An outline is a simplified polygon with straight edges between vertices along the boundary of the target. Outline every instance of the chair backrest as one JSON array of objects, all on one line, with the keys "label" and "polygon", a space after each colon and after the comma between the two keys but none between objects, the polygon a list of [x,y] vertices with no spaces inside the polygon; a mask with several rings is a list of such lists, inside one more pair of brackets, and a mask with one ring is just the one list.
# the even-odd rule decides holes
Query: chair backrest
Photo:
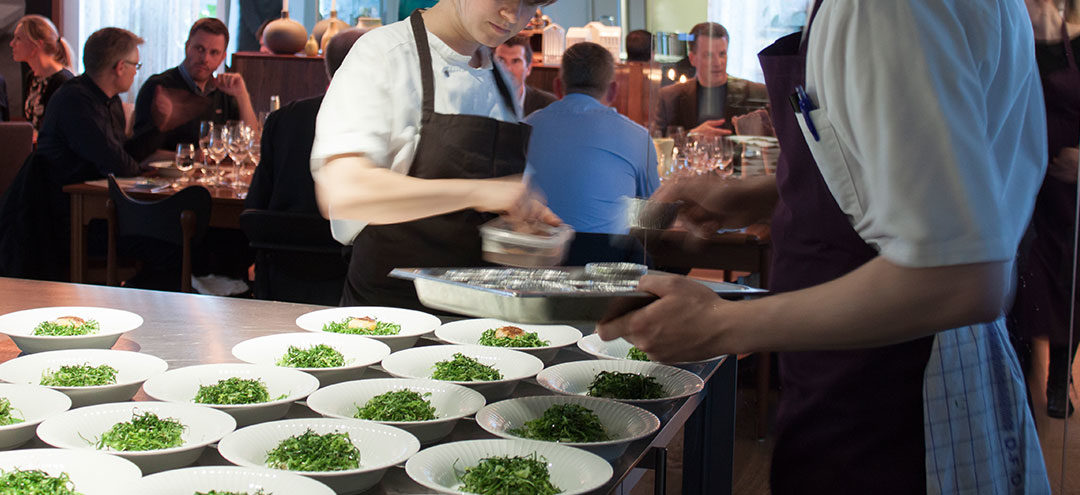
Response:
[{"label": "chair backrest", "polygon": [[183,240],[180,216],[183,211],[192,211],[195,215],[195,232],[193,239],[199,239],[205,234],[209,225],[212,196],[204,186],[190,186],[164,199],[156,201],[143,201],[132,198],[119,187],[113,175],[108,177],[109,194],[115,206],[117,219],[116,232],[118,236],[142,236],[182,246]]},{"label": "chair backrest", "polygon": [[248,238],[253,248],[261,248],[323,254],[340,254],[342,246],[332,238],[329,221],[321,217],[310,214],[253,209],[245,209],[240,216],[240,226]]},{"label": "chair backrest", "polygon": [[240,225],[256,252],[254,293],[256,298],[262,299],[314,304],[338,305],[348,268],[344,247],[331,238],[329,221],[312,214],[249,209],[240,214]]},{"label": "chair backrest", "polygon": [[0,194],[7,190],[17,174],[20,168],[33,150],[33,126],[28,122],[0,122],[0,141],[3,147],[3,151],[0,155]]}]

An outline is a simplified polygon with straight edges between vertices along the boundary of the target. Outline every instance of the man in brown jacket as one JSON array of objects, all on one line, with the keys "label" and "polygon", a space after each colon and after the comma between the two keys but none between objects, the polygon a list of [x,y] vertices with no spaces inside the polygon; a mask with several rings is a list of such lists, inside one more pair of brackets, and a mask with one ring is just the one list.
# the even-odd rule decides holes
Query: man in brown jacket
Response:
[{"label": "man in brown jacket", "polygon": [[729,36],[727,31],[721,24],[705,22],[695,25],[691,32],[689,60],[696,70],[696,77],[661,89],[658,111],[654,124],[663,132],[670,126],[681,126],[689,132],[719,135],[727,135],[733,133],[732,118],[768,106],[768,96],[764,85],[730,76],[726,73],[727,55]]}]

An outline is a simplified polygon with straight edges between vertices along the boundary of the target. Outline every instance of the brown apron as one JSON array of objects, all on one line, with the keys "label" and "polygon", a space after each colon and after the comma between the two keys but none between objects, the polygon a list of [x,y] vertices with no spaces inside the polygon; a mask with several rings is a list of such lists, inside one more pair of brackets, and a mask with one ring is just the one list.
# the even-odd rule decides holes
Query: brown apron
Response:
[{"label": "brown apron", "polygon": [[[430,267],[483,266],[478,226],[495,216],[473,210],[464,210],[397,224],[367,225],[354,240],[348,276],[342,298],[342,305],[375,305],[417,309],[423,309],[417,298],[412,282],[389,278],[387,274],[395,267]],[[410,17],[419,57],[423,94],[420,140],[408,176],[424,179],[487,179],[523,173],[531,127],[525,124],[505,122],[486,117],[469,115],[443,115],[435,112],[435,88],[430,46],[422,17],[418,9]],[[514,111],[513,97],[494,65],[492,75],[505,104]]]}]

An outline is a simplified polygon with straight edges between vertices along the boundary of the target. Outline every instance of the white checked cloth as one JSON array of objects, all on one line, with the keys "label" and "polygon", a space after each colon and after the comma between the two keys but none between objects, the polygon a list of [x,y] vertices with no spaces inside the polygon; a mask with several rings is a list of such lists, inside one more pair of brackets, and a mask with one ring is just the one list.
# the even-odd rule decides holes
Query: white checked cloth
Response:
[{"label": "white checked cloth", "polygon": [[1050,487],[1039,442],[1026,399],[1026,386],[1015,355],[1008,339],[1003,318],[994,322],[953,329],[937,334],[924,376],[924,427],[928,494],[1050,494]]}]

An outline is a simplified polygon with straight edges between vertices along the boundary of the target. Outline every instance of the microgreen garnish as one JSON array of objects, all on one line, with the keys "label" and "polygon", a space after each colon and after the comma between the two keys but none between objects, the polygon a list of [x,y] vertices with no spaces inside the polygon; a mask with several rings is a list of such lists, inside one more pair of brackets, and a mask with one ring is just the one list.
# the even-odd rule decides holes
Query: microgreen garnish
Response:
[{"label": "microgreen garnish", "polygon": [[504,494],[525,495],[554,495],[562,491],[551,483],[546,460],[534,453],[530,456],[500,457],[483,458],[476,466],[465,468],[464,473],[458,476],[459,481],[463,484],[462,491],[484,495],[500,495]]},{"label": "microgreen garnish", "polygon": [[588,395],[598,397],[632,400],[656,399],[663,397],[663,388],[654,378],[634,373],[628,373],[601,371],[594,379],[588,388]]},{"label": "microgreen garnish", "polygon": [[598,416],[591,409],[575,404],[557,404],[551,406],[538,418],[525,422],[522,428],[508,430],[509,434],[530,439],[558,442],[596,442],[603,441],[608,439],[606,431]]},{"label": "microgreen garnish", "polygon": [[366,402],[364,406],[358,408],[354,418],[378,421],[424,421],[436,419],[435,409],[425,397],[431,396],[430,392],[422,394],[408,389],[387,392],[372,398]]},{"label": "microgreen garnish", "polygon": [[13,414],[13,410],[11,406],[10,400],[4,397],[0,397],[0,426],[4,426],[24,422],[25,420],[17,417]]},{"label": "microgreen garnish", "polygon": [[[200,385],[197,393],[193,402],[204,404],[225,405],[253,404],[271,401],[266,385],[259,379],[244,379],[236,377],[219,380],[215,385]],[[286,397],[283,395],[273,400]]]},{"label": "microgreen garnish", "polygon": [[[544,347],[550,345],[550,341],[541,340],[536,332],[523,332],[515,327],[504,327],[500,329],[488,329],[483,332],[478,342],[481,345],[499,347]],[[508,328],[516,329],[521,333],[499,334],[498,330],[504,330]]]},{"label": "microgreen garnish", "polygon": [[89,320],[79,323],[82,320],[71,317],[65,317],[72,320],[67,320],[63,318],[56,320],[45,321],[36,326],[33,331],[33,335],[38,336],[75,336],[86,335],[96,333],[100,330],[100,326],[98,322],[94,320]]},{"label": "microgreen garnish", "polygon": [[631,347],[628,352],[627,357],[628,359],[638,361],[650,361],[646,353],[636,347]]},{"label": "microgreen garnish", "polygon": [[481,363],[475,359],[464,355],[461,353],[453,353],[453,360],[441,361],[434,364],[435,371],[431,377],[438,380],[457,381],[489,381],[502,379],[501,373],[493,367]]},{"label": "microgreen garnish", "polygon": [[131,421],[114,424],[108,431],[104,432],[96,444],[97,449],[108,448],[119,451],[142,451],[157,450],[177,447],[183,444],[182,435],[185,427],[179,420],[172,418],[159,418],[155,413],[147,412],[140,414],[134,413]]},{"label": "microgreen garnish", "polygon": [[365,317],[359,318],[353,317],[349,317],[339,321],[326,323],[323,327],[323,332],[328,332],[348,334],[371,335],[397,335],[401,329],[401,325],[388,322],[378,321],[370,317]]},{"label": "microgreen garnish", "polygon": [[329,433],[321,435],[308,429],[305,433],[289,437],[267,453],[266,465],[272,468],[296,471],[339,471],[359,468],[360,452],[352,442],[348,433]]},{"label": "microgreen garnish", "polygon": [[61,366],[59,370],[54,372],[50,370],[44,371],[39,385],[59,387],[78,387],[97,386],[115,384],[118,371],[109,365],[91,366],[85,363],[84,365],[75,365]]},{"label": "microgreen garnish", "polygon": [[324,344],[318,344],[309,348],[302,348],[290,345],[286,353],[275,363],[279,366],[297,368],[327,368],[344,366],[345,362],[344,357],[341,353],[331,346]]},{"label": "microgreen garnish", "polygon": [[67,473],[62,472],[54,478],[44,471],[36,469],[22,470],[17,468],[9,472],[0,471],[0,494],[7,495],[82,495],[75,491],[74,484]]}]

